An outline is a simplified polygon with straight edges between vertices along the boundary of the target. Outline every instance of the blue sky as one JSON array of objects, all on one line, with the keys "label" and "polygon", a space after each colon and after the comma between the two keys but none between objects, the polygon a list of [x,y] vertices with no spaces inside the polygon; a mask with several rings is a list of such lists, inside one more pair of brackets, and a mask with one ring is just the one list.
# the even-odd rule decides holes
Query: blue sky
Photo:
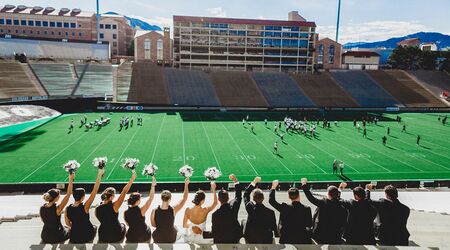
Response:
[{"label": "blue sky", "polygon": [[[231,17],[277,19],[283,20],[287,19],[287,13],[292,10],[297,10],[308,20],[315,21],[318,26],[318,31],[322,37],[328,36],[334,38],[336,18],[337,0],[225,0],[113,0],[101,0],[101,12],[112,11],[131,16],[141,18],[153,24],[164,26],[172,26],[172,15],[193,15]],[[391,37],[400,36],[420,31],[433,31],[450,34],[450,0],[342,0],[341,33],[340,42],[359,41],[372,41],[383,40]],[[0,5],[9,4],[17,5],[22,4],[32,6],[36,5],[45,6],[76,8],[95,11],[95,0],[61,0],[57,1],[41,0],[0,0]]]}]

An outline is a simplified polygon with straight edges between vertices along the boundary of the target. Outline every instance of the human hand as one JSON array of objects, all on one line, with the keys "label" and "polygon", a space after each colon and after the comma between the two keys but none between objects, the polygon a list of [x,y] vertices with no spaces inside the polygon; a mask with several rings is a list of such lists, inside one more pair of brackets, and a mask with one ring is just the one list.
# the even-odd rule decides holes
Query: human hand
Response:
[{"label": "human hand", "polygon": [[214,182],[212,182],[210,183],[211,187],[211,191],[213,191],[213,193],[216,189],[216,183]]},{"label": "human hand", "polygon": [[301,180],[301,184],[304,185],[308,184],[307,183],[307,178],[302,178]]},{"label": "human hand", "polygon": [[234,174],[230,174],[229,177],[229,179],[235,183],[238,182],[238,181],[235,175]]},{"label": "human hand", "polygon": [[279,184],[279,181],[278,180],[274,180],[272,183],[272,185],[271,189],[274,190],[276,189]]}]

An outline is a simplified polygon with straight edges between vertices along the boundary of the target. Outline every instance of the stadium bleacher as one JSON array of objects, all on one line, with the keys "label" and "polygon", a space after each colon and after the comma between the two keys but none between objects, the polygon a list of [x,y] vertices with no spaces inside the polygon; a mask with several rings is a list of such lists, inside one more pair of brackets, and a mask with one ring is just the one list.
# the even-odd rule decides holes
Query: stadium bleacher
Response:
[{"label": "stadium bleacher", "polygon": [[134,102],[138,102],[147,104],[164,105],[170,104],[170,100],[169,98],[163,69],[152,63],[147,63],[132,63],[132,69],[131,84],[129,88],[128,101]]},{"label": "stadium bleacher", "polygon": [[360,106],[365,107],[395,107],[401,104],[396,100],[387,92],[374,81],[366,72],[362,71],[334,71],[330,73],[334,79],[358,102]]},{"label": "stadium bleacher", "polygon": [[75,66],[79,79],[78,85],[75,91],[75,95],[92,96],[104,96],[105,94],[110,95],[112,94],[112,81],[113,83],[112,74],[112,66],[109,64],[95,64],[92,63],[88,64],[78,64]]},{"label": "stadium bleacher", "polygon": [[39,82],[36,80],[32,81],[26,72],[28,65],[14,62],[0,62],[0,99],[7,98],[27,96],[37,96],[46,95],[45,90],[41,87]]},{"label": "stadium bleacher", "polygon": [[309,98],[311,98],[316,105],[322,107],[359,107],[355,100],[347,93],[333,80],[328,72],[323,72],[319,74],[293,74],[292,78],[296,80],[301,87]]},{"label": "stadium bleacher", "polygon": [[215,71],[211,73],[211,79],[218,97],[222,106],[227,107],[267,107],[269,106],[267,102],[262,95],[255,83],[250,76],[248,72],[238,71]]},{"label": "stadium bleacher", "polygon": [[379,84],[393,96],[398,100],[404,105],[408,107],[441,107],[445,106],[442,102],[432,95],[426,90],[402,71],[398,70],[393,70],[391,71],[368,71],[367,73]]},{"label": "stadium bleacher", "polygon": [[448,73],[441,71],[433,71],[420,70],[416,71],[408,71],[408,73],[418,80],[418,82],[428,89],[438,97],[442,94],[443,91],[450,91],[450,76]]},{"label": "stadium bleacher", "polygon": [[115,91],[114,95],[115,101],[122,102],[127,102],[129,94],[132,76],[132,63],[130,63],[126,62],[121,64],[117,67],[116,76],[116,84],[114,89]]},{"label": "stadium bleacher", "polygon": [[250,74],[260,89],[263,94],[271,107],[311,107],[315,106],[313,102],[306,96],[301,88],[297,84],[288,74],[277,72],[254,72]]},{"label": "stadium bleacher", "polygon": [[0,38],[0,56],[7,57],[13,57],[15,53],[25,53],[28,58],[43,58],[66,59],[76,59],[81,60],[92,59],[105,61],[109,60],[109,48],[108,44],[84,43],[53,41],[33,40],[9,38],[10,39]]},{"label": "stadium bleacher", "polygon": [[207,74],[201,71],[193,70],[185,70],[181,69],[165,68],[164,73],[167,80],[167,87],[170,98],[172,104],[176,105],[193,106],[199,106],[216,107],[220,105],[209,77]]},{"label": "stadium bleacher", "polygon": [[48,92],[52,96],[67,96],[71,95],[73,90],[77,83],[78,79],[74,79],[72,73],[71,69],[71,65],[67,63],[31,63],[30,65],[43,85],[44,85]]}]

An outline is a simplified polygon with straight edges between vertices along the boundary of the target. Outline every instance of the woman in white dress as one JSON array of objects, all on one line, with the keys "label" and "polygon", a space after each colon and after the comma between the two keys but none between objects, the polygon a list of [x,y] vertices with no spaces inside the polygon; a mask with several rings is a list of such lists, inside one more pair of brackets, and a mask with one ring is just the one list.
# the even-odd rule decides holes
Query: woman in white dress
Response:
[{"label": "woman in white dress", "polygon": [[183,226],[186,231],[184,237],[186,243],[201,244],[209,244],[213,242],[212,239],[204,239],[202,235],[206,228],[206,223],[207,217],[210,212],[214,210],[218,203],[217,199],[216,188],[216,184],[213,182],[211,182],[211,190],[213,194],[214,199],[212,205],[207,207],[203,207],[205,200],[205,192],[200,190],[196,192],[194,200],[193,199],[194,206],[186,209],[184,216],[183,222]]}]

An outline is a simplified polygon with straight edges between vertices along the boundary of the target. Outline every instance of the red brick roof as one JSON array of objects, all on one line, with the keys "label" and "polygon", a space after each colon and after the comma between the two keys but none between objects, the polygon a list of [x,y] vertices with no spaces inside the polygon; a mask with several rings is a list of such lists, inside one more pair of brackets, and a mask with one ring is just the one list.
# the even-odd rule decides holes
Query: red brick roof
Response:
[{"label": "red brick roof", "polygon": [[376,57],[380,57],[380,54],[376,53],[378,52],[370,51],[348,51],[344,53],[343,52],[342,56],[362,56],[366,57],[371,56]]},{"label": "red brick roof", "polygon": [[315,22],[292,21],[274,20],[252,19],[225,18],[209,17],[185,16],[173,16],[173,21],[177,21],[182,22],[182,21],[191,22],[205,22],[229,24],[244,24],[267,25],[291,26],[297,26],[316,27]]},{"label": "red brick roof", "polygon": [[421,42],[419,38],[410,38],[403,40],[397,43],[398,46],[416,46],[420,44]]}]

